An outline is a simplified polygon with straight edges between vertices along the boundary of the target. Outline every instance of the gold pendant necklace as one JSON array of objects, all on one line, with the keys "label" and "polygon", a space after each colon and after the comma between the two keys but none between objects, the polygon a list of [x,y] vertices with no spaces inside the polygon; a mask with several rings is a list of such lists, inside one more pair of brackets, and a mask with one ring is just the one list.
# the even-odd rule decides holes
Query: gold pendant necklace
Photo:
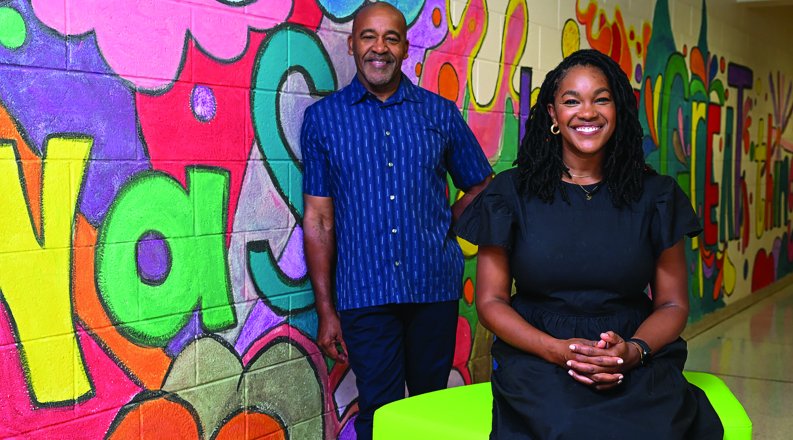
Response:
[{"label": "gold pendant necklace", "polygon": [[576,183],[582,190],[585,194],[586,200],[591,200],[592,198],[593,193],[597,190],[600,185],[599,184],[590,190],[588,190],[583,186],[580,184]]},{"label": "gold pendant necklace", "polygon": [[568,174],[576,185],[578,185],[585,194],[586,200],[591,200],[594,193],[598,188],[600,184],[595,185],[591,190],[588,190],[583,186],[574,180],[576,178],[589,178],[593,175],[580,175],[574,174],[570,171],[570,167],[563,162],[564,165],[567,169],[566,173]]}]

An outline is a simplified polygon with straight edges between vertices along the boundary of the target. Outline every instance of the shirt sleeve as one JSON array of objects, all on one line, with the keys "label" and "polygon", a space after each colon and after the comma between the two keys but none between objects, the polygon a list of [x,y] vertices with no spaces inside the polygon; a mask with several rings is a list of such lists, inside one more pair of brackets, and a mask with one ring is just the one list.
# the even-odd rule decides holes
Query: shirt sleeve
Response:
[{"label": "shirt sleeve", "polygon": [[499,246],[509,250],[513,247],[515,223],[514,209],[515,193],[511,174],[501,172],[472,202],[466,209],[455,224],[454,229],[456,235],[474,244],[481,246]]},{"label": "shirt sleeve", "polygon": [[447,151],[447,165],[449,172],[456,187],[465,190],[479,183],[492,173],[492,168],[475,136],[462,117],[454,102],[448,101],[449,108],[448,110],[449,116],[448,133],[450,141],[450,147]]},{"label": "shirt sleeve", "polygon": [[324,197],[330,197],[329,172],[329,167],[328,156],[326,147],[322,143],[318,131],[319,128],[316,122],[314,108],[311,106],[306,109],[301,130],[300,142],[303,165],[303,193],[310,195]]},{"label": "shirt sleeve", "polygon": [[685,236],[692,237],[696,236],[703,231],[689,199],[674,179],[668,176],[662,176],[663,180],[659,193],[655,201],[655,209],[651,229],[651,234],[654,252],[657,257],[666,249],[672,246]]}]

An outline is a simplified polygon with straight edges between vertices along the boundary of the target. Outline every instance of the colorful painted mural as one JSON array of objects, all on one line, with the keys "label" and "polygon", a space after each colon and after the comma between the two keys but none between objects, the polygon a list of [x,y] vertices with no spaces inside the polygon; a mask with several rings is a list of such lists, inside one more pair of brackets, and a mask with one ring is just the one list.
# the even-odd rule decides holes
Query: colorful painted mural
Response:
[{"label": "colorful painted mural", "polygon": [[[0,206],[4,214],[0,231],[0,396],[0,438],[185,438],[352,439],[357,395],[351,371],[322,357],[315,342],[316,320],[302,249],[302,207],[299,129],[306,106],[348,83],[356,69],[345,47],[353,13],[365,0],[136,0],[0,0]],[[619,7],[582,0],[563,2],[555,16],[555,62],[578,47],[594,47],[615,58],[634,82],[639,99],[648,160],[661,172],[675,176],[692,198],[706,231],[690,244],[692,319],[775,282],[793,269],[790,211],[792,72],[756,70],[708,49],[706,1],[702,3],[700,36],[697,42],[675,42],[667,0],[657,0],[651,22],[626,20]],[[402,70],[412,81],[457,103],[497,172],[510,167],[534,95],[547,66],[533,66],[527,54],[538,51],[531,29],[549,7],[543,0],[393,0],[408,19],[411,49]],[[467,259],[451,385],[488,380],[490,334],[479,325],[473,305],[476,247],[462,243]],[[450,200],[462,195],[450,184]]]}]

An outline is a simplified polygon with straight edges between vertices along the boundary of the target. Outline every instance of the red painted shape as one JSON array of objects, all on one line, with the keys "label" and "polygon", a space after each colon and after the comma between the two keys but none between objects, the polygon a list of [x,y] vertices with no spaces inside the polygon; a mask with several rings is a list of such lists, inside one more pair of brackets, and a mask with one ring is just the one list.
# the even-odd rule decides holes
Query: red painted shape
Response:
[{"label": "red painted shape", "polygon": [[287,18],[287,22],[301,25],[315,32],[317,31],[323,17],[323,14],[316,1],[317,0],[294,0],[291,15]]},{"label": "red painted shape", "polygon": [[611,44],[610,57],[616,62],[620,65],[620,61],[623,56],[622,45],[622,38],[621,29],[616,21],[611,25],[612,31],[612,39]]},{"label": "red painted shape", "polygon": [[[217,167],[229,171],[230,179],[227,232],[231,232],[247,160],[254,140],[254,132],[250,107],[250,94],[252,73],[258,49],[264,37],[262,33],[251,32],[249,47],[239,60],[227,63],[212,59],[189,41],[184,66],[179,77],[171,89],[160,95],[136,94],[136,106],[142,134],[154,169],[166,172],[185,185],[186,167],[193,165]],[[215,116],[206,123],[196,118],[191,107],[191,93],[196,85],[208,87],[212,92],[216,105]]]},{"label": "red painted shape", "polygon": [[774,254],[767,254],[765,250],[761,249],[755,257],[752,273],[751,287],[751,291],[755,292],[760,289],[769,285],[775,280],[775,275]]},{"label": "red painted shape", "polygon": [[714,135],[720,133],[721,109],[719,105],[711,103],[708,107],[707,126],[707,142],[705,150],[706,155],[705,159],[704,198],[703,214],[704,220],[704,242],[706,246],[715,246],[718,241],[718,223],[714,215],[716,207],[719,205],[719,185],[715,181],[713,172],[714,160],[713,162]]}]

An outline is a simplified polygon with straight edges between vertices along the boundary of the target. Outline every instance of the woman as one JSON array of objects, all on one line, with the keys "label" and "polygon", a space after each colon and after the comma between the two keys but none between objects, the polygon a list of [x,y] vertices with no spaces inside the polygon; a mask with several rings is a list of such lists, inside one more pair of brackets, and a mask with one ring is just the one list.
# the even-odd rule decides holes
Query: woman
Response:
[{"label": "woman", "polygon": [[[636,102],[629,80],[612,59],[594,50],[581,50],[564,59],[545,79],[529,119],[514,169],[501,173],[465,212],[455,228],[459,236],[479,245],[476,305],[481,323],[498,337],[491,350],[498,367],[493,371],[493,439],[560,439],[564,438],[619,439],[722,439],[724,430],[703,392],[686,381],[682,374],[687,346],[680,336],[688,317],[687,271],[683,236],[695,236],[702,231],[686,196],[672,178],[658,175],[645,165]],[[510,295],[514,278],[516,295]]]}]

